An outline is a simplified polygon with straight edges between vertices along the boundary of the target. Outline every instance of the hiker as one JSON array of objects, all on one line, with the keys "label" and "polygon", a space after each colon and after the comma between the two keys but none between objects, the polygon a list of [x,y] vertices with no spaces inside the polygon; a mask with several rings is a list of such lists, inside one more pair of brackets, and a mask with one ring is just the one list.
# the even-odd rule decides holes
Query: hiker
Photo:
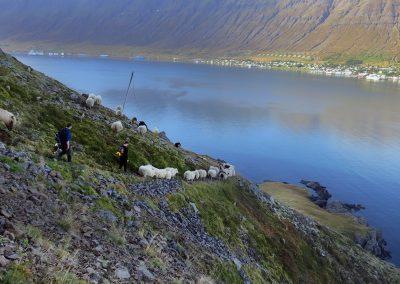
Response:
[{"label": "hiker", "polygon": [[124,171],[127,172],[128,156],[128,150],[129,142],[127,141],[125,141],[123,145],[120,147],[118,152],[117,153],[119,165],[119,169],[122,169],[120,168],[124,167]]},{"label": "hiker", "polygon": [[60,150],[57,156],[57,159],[61,159],[62,156],[66,154],[67,156],[68,162],[71,162],[72,158],[72,152],[70,143],[71,143],[72,136],[71,131],[72,125],[70,122],[66,127],[60,130],[57,135]]}]

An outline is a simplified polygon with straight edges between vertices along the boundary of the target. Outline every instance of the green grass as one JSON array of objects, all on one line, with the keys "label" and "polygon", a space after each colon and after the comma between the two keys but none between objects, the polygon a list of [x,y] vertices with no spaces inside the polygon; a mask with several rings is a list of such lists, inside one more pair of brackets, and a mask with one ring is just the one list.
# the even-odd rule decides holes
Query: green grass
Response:
[{"label": "green grass", "polygon": [[31,272],[29,270],[25,265],[21,264],[12,264],[6,271],[3,276],[0,276],[0,282],[3,284],[24,284],[33,283],[31,276]]},{"label": "green grass", "polygon": [[125,219],[124,218],[124,214],[123,214],[121,209],[119,208],[118,207],[115,201],[107,197],[102,197],[98,199],[97,199],[95,203],[94,210],[104,210],[112,212],[113,214],[121,220]]},{"label": "green grass", "polygon": [[18,173],[23,171],[22,167],[19,163],[12,159],[8,157],[4,156],[3,155],[0,159],[1,162],[6,164],[10,167],[10,171],[14,173]]},{"label": "green grass", "polygon": [[[296,230],[274,216],[270,210],[262,205],[254,196],[239,188],[236,181],[229,180],[224,182],[204,183],[197,183],[193,185],[185,184],[185,191],[168,196],[168,200],[172,210],[177,211],[184,207],[189,206],[189,202],[195,203],[200,212],[200,216],[207,231],[212,235],[221,239],[233,250],[240,254],[247,254],[249,249],[255,252],[258,261],[269,273],[265,275],[253,267],[252,274],[257,279],[261,275],[270,281],[283,281],[283,282],[300,280],[298,275],[305,275],[310,279],[329,279],[331,273],[327,266],[316,254],[313,248],[306,243],[298,234]],[[316,271],[322,267],[326,267],[317,275],[313,275],[312,271]]]}]

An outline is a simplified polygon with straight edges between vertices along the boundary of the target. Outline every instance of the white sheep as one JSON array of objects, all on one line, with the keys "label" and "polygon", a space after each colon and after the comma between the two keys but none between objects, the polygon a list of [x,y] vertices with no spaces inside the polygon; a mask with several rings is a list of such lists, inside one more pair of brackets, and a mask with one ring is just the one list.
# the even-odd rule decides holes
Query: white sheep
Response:
[{"label": "white sheep", "polygon": [[197,171],[199,174],[199,178],[203,179],[207,177],[207,172],[205,170],[201,169],[197,170]]},{"label": "white sheep", "polygon": [[198,170],[196,170],[194,171],[195,175],[195,178],[196,180],[200,178],[200,174]]},{"label": "white sheep", "polygon": [[100,95],[96,95],[92,93],[88,95],[88,100],[89,98],[93,99],[95,104],[97,105],[101,105],[102,103],[102,97]]},{"label": "white sheep", "polygon": [[218,174],[220,170],[219,168],[214,166],[210,166],[209,170],[212,170],[217,172]]},{"label": "white sheep", "polygon": [[172,177],[174,177],[179,173],[178,169],[174,168],[166,168],[165,170],[171,173]]},{"label": "white sheep", "polygon": [[122,106],[117,106],[115,112],[116,115],[118,116],[122,116]]},{"label": "white sheep", "polygon": [[89,99],[88,97],[86,101],[86,105],[88,108],[92,108],[95,104],[95,100],[93,98],[89,97]]},{"label": "white sheep", "polygon": [[111,125],[111,129],[116,133],[117,133],[123,130],[123,125],[121,121],[115,121],[117,122],[113,122]]},{"label": "white sheep", "polygon": [[174,168],[171,168],[159,169],[151,165],[144,165],[146,166],[141,166],[139,169],[139,174],[140,174],[144,177],[155,177],[161,179],[166,179],[170,180],[171,178],[175,177],[178,172],[178,170]]},{"label": "white sheep", "polygon": [[217,178],[219,171],[220,170],[216,171],[215,169],[209,169],[208,174],[209,177],[212,178]]},{"label": "white sheep", "polygon": [[147,127],[144,125],[142,125],[138,127],[137,130],[139,134],[143,135],[147,133]]},{"label": "white sheep", "polygon": [[188,181],[194,181],[196,178],[196,171],[186,171],[184,174],[184,179]]},{"label": "white sheep", "polygon": [[0,109],[0,121],[2,121],[5,125],[10,132],[16,124],[17,122],[15,115],[6,110],[2,109]]},{"label": "white sheep", "polygon": [[100,105],[102,104],[102,97],[99,95],[98,94],[95,98],[95,104]]},{"label": "white sheep", "polygon": [[155,172],[155,177],[161,179],[165,179],[167,174],[167,171],[164,169],[162,169],[154,168]]},{"label": "white sheep", "polygon": [[156,174],[155,168],[151,165],[144,165],[139,167],[139,174],[143,176],[144,177],[154,177]]},{"label": "white sheep", "polygon": [[159,132],[158,128],[156,126],[153,131],[154,134],[158,134]]},{"label": "white sheep", "polygon": [[11,91],[11,88],[8,84],[6,87],[7,91]]}]

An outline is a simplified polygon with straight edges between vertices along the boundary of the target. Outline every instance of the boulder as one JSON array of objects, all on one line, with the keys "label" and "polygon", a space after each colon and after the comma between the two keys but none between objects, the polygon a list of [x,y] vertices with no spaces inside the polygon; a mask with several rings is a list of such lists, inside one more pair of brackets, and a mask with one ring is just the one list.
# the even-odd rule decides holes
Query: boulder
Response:
[{"label": "boulder", "polygon": [[115,276],[119,279],[122,280],[126,280],[130,278],[131,276],[128,269],[125,267],[119,267],[121,268],[117,268],[115,272]]}]

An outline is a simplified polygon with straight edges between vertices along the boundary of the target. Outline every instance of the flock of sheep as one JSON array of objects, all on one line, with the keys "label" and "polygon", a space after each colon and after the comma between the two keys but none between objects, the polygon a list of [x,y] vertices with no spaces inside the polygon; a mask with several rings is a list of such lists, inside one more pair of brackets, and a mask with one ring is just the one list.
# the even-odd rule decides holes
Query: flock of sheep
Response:
[{"label": "flock of sheep", "polygon": [[[203,180],[207,178],[207,177],[212,179],[219,178],[224,180],[228,178],[236,175],[234,166],[227,163],[225,163],[218,167],[210,166],[209,170],[200,169],[192,171],[186,171],[183,176],[186,181]],[[170,180],[170,179],[175,177],[179,173],[178,169],[172,168],[159,169],[151,165],[145,165],[140,167],[139,168],[139,174],[144,177],[149,177],[153,178],[166,179]]]},{"label": "flock of sheep", "polygon": [[[186,181],[191,181],[209,178],[213,179],[217,178],[226,180],[229,177],[235,176],[236,174],[234,166],[227,163],[223,163],[218,167],[210,166],[209,170],[200,169],[192,171],[186,171],[183,176]],[[169,180],[174,177],[179,173],[178,169],[172,168],[159,169],[151,165],[144,165],[139,168],[139,174],[145,177],[149,177]],[[0,119],[5,125],[10,132],[17,123],[16,115],[6,110],[0,108]],[[94,94],[89,94],[85,102],[87,107],[90,108],[102,104],[102,97]],[[112,123],[110,128],[116,133],[123,130],[123,123],[119,120]],[[147,125],[143,122],[139,122],[137,132],[143,135],[148,132]],[[122,116],[122,107],[118,106],[115,112],[117,116]],[[155,129],[155,133],[158,133],[158,129]]]},{"label": "flock of sheep", "polygon": [[207,171],[203,169],[196,170],[192,171],[186,171],[184,174],[184,179],[188,181],[192,181],[200,179],[204,179],[208,177],[212,179],[217,178],[225,180],[229,177],[232,177],[236,175],[235,168],[232,164],[224,163],[219,167],[210,166],[209,170]]}]

